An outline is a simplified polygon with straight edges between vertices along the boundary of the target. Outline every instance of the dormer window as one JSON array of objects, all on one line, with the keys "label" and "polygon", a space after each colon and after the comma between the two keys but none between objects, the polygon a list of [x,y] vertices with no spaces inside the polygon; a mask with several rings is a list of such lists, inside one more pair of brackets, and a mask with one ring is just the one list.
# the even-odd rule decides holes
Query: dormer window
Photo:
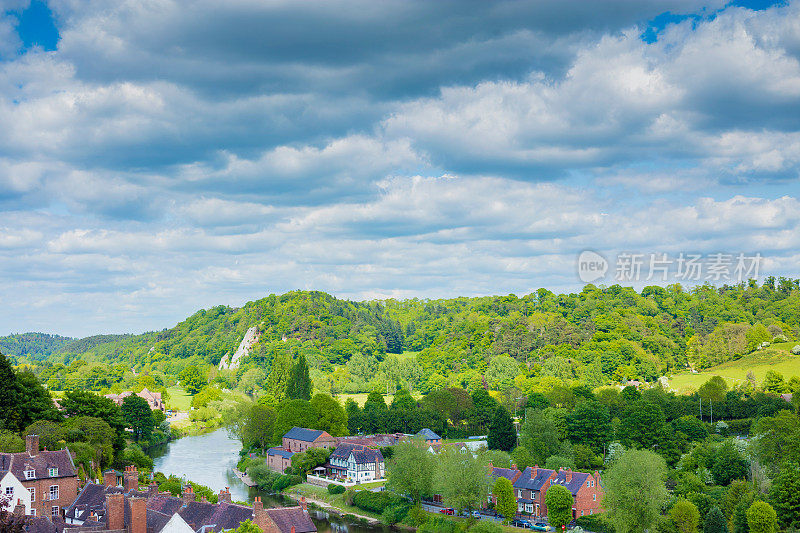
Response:
[{"label": "dormer window", "polygon": [[50,477],[54,477],[58,476],[58,468],[52,467],[51,466],[48,470],[48,474]]},{"label": "dormer window", "polygon": [[28,479],[27,480],[35,478],[35,470],[31,470],[33,469],[29,470],[26,470],[24,471],[25,479]]}]

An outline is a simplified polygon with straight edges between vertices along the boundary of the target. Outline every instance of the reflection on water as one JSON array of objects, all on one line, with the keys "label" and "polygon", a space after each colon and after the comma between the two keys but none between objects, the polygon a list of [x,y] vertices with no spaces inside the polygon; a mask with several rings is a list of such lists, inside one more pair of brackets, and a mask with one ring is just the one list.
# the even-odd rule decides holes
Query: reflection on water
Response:
[{"label": "reflection on water", "polygon": [[[233,501],[252,502],[255,496],[260,496],[266,506],[296,505],[293,501],[280,495],[271,495],[257,489],[248,487],[235,476],[232,471],[239,459],[240,444],[238,440],[230,438],[224,428],[207,434],[198,436],[190,436],[147,450],[154,460],[154,470],[162,472],[167,475],[175,475],[209,487],[216,492],[225,487],[229,487]],[[319,533],[388,533],[391,529],[380,526],[366,526],[346,523],[342,518],[322,511],[311,510],[310,514],[317,527]]]}]

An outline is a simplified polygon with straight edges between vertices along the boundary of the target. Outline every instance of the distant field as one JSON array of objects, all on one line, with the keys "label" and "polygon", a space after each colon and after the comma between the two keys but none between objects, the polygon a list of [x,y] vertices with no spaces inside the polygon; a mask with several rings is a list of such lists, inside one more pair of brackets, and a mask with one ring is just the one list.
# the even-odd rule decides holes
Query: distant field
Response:
[{"label": "distant field", "polygon": [[166,402],[169,407],[183,411],[188,411],[190,407],[192,396],[187,393],[184,389],[176,387],[169,387],[167,390],[171,398]]},{"label": "distant field", "polygon": [[793,376],[800,376],[800,356],[793,355],[790,351],[793,346],[799,344],[798,342],[776,344],[765,349],[746,356],[735,361],[730,361],[695,374],[686,373],[673,375],[670,379],[670,386],[680,392],[687,392],[697,389],[711,377],[718,375],[724,378],[730,387],[745,379],[748,372],[752,371],[759,383],[770,369],[782,374],[787,380]]},{"label": "distant field", "polygon": [[[365,403],[369,393],[357,393],[355,394],[341,394],[337,395],[337,399],[339,400],[342,405],[344,405],[348,398],[352,398],[359,406],[363,407],[364,403]],[[391,404],[394,396],[392,395],[384,395],[384,400],[387,405]],[[412,392],[411,394],[415,399],[419,399],[423,396],[417,392]]]}]

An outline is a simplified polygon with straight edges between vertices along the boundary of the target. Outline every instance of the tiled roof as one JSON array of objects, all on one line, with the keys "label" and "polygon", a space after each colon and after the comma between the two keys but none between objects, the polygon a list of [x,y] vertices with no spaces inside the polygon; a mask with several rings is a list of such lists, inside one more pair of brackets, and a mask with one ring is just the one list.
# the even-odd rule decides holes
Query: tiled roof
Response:
[{"label": "tiled roof", "polygon": [[531,476],[532,468],[528,466],[522,473],[517,481],[513,485],[515,489],[524,489],[538,491],[543,487],[546,482],[556,471],[552,470],[538,468],[536,474],[532,480]]},{"label": "tiled roof", "polygon": [[374,463],[376,460],[380,462],[384,461],[381,451],[354,444],[340,444],[332,453],[329,459],[334,458],[345,460],[349,459],[349,458],[352,453],[357,464]]},{"label": "tiled roof", "polygon": [[[71,477],[77,476],[70,452],[66,449],[53,451],[40,451],[36,456],[31,456],[27,452],[13,453],[0,453],[0,474],[10,470],[21,482],[26,480],[24,472],[28,470],[34,470],[36,479]],[[50,477],[49,468],[58,468],[58,474]]]},{"label": "tiled roof", "polygon": [[568,483],[566,477],[568,472],[564,471],[560,471],[550,485],[561,485],[565,487],[575,496],[579,490],[586,482],[590,475],[588,473],[572,472],[571,480]]},{"label": "tiled roof", "polygon": [[316,527],[308,514],[298,507],[293,508],[272,508],[266,510],[268,515],[278,527],[282,533],[290,533],[293,526],[296,533],[309,533],[317,531]]},{"label": "tiled roof", "polygon": [[283,437],[286,438],[308,442],[313,442],[322,435],[324,431],[302,428],[295,426],[287,432]]},{"label": "tiled roof", "polygon": [[98,516],[103,517],[105,510],[105,500],[106,494],[123,492],[122,487],[110,487],[108,488],[103,485],[91,483],[87,483],[78,495],[74,502],[65,510],[65,518],[74,519],[85,521],[93,510]]},{"label": "tiled roof", "polygon": [[26,517],[24,523],[24,531],[27,533],[57,533],[63,529],[65,523],[60,519],[58,519],[54,522],[50,519],[46,517],[38,517],[34,518],[30,517]]},{"label": "tiled roof", "polygon": [[416,436],[424,438],[427,440],[437,440],[442,438],[439,436],[431,430],[427,428],[424,428],[416,434]]},{"label": "tiled roof", "polygon": [[504,477],[509,480],[513,482],[515,476],[520,472],[516,469],[493,467],[491,476],[495,479],[500,477]]},{"label": "tiled roof", "polygon": [[294,454],[294,452],[289,451],[279,447],[268,448],[267,455],[273,455],[280,456],[287,459],[291,459]]}]

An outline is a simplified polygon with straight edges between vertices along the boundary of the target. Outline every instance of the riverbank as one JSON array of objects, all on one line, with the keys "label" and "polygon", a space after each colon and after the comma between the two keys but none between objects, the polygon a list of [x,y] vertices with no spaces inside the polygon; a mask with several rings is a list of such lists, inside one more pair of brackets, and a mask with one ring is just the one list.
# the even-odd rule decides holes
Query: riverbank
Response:
[{"label": "riverbank", "polygon": [[304,496],[307,503],[312,503],[316,505],[327,512],[331,512],[343,517],[348,516],[353,516],[371,525],[386,525],[381,522],[380,515],[363,510],[356,507],[347,505],[344,501],[342,494],[334,495],[328,493],[327,489],[306,483],[304,483],[291,488],[291,490],[284,492],[285,496],[297,502]]}]

